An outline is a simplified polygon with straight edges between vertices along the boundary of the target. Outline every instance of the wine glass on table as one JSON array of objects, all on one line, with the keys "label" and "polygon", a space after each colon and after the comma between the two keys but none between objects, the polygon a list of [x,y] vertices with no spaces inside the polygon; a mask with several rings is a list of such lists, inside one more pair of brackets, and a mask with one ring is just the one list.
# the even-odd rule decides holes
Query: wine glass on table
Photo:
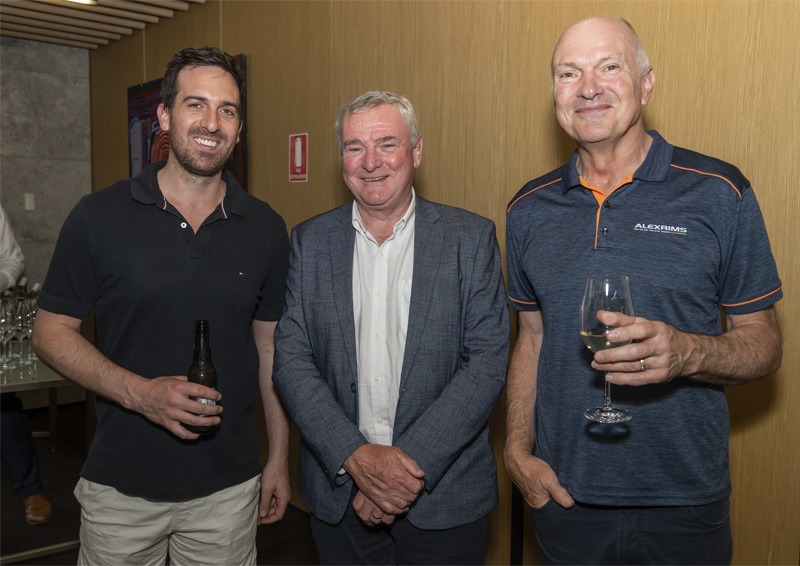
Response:
[{"label": "wine glass on table", "polygon": [[[580,334],[586,346],[593,352],[626,345],[631,342],[610,342],[606,335],[616,327],[606,325],[598,319],[598,311],[611,311],[634,317],[634,312],[628,277],[623,275],[591,275],[587,280],[580,312]],[[604,400],[601,407],[586,410],[584,414],[588,419],[600,423],[621,423],[629,420],[633,417],[629,412],[612,406],[610,394],[610,383],[604,379]]]}]

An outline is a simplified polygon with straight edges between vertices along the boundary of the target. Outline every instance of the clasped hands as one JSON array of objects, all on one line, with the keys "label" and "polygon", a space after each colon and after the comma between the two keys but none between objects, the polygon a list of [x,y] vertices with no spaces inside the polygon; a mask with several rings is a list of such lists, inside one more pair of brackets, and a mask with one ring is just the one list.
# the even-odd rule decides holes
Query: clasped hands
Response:
[{"label": "clasped hands", "polygon": [[610,342],[630,342],[630,344],[597,352],[592,363],[592,368],[606,373],[606,381],[618,385],[630,385],[637,386],[668,381],[684,373],[683,369],[692,347],[692,343],[689,336],[660,321],[654,321],[610,311],[599,311],[597,316],[601,323],[615,328],[608,333],[607,338]]},{"label": "clasped hands", "polygon": [[424,472],[413,459],[397,448],[375,444],[364,444],[355,450],[345,462],[344,467],[359,488],[353,501],[353,507],[358,517],[367,525],[392,524],[397,516],[407,511],[424,487]]}]

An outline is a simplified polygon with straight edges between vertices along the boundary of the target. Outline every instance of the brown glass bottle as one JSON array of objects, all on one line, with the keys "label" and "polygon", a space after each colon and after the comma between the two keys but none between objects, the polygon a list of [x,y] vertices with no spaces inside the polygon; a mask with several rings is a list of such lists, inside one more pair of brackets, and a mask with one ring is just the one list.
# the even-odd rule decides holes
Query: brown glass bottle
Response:
[{"label": "brown glass bottle", "polygon": [[[205,320],[197,320],[195,324],[195,336],[192,363],[187,373],[188,381],[216,389],[217,383],[217,374],[211,360],[211,353],[209,335],[209,322]],[[193,425],[183,424],[190,431],[199,434],[211,433],[217,429],[217,425]],[[215,401],[208,399],[196,397],[192,397],[193,400],[210,405],[216,405]]]}]

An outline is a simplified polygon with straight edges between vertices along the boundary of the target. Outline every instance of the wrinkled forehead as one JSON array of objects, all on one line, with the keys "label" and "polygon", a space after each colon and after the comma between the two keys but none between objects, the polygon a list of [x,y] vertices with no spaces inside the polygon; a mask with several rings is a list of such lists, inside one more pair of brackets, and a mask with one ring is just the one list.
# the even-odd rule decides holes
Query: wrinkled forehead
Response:
[{"label": "wrinkled forehead", "polygon": [[558,65],[576,63],[580,61],[591,61],[616,55],[635,58],[635,42],[630,31],[623,22],[607,18],[598,17],[584,20],[572,25],[564,31],[555,44],[551,61],[551,71]]}]

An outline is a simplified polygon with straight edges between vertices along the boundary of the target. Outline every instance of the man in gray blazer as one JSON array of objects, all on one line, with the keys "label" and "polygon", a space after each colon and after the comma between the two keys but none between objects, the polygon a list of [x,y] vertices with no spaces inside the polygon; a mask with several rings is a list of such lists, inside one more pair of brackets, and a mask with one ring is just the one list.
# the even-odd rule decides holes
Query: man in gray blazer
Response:
[{"label": "man in gray blazer", "polygon": [[412,185],[414,170],[420,165],[423,145],[411,103],[404,97],[385,92],[368,92],[341,108],[336,126],[344,179],[356,200],[301,224],[293,230],[286,310],[276,329],[275,386],[302,436],[299,486],[301,498],[311,511],[312,530],[322,564],[482,564],[488,515],[497,503],[496,465],[486,423],[504,385],[509,338],[508,314],[504,302],[500,257],[493,222],[466,211],[426,201],[415,194]]}]

